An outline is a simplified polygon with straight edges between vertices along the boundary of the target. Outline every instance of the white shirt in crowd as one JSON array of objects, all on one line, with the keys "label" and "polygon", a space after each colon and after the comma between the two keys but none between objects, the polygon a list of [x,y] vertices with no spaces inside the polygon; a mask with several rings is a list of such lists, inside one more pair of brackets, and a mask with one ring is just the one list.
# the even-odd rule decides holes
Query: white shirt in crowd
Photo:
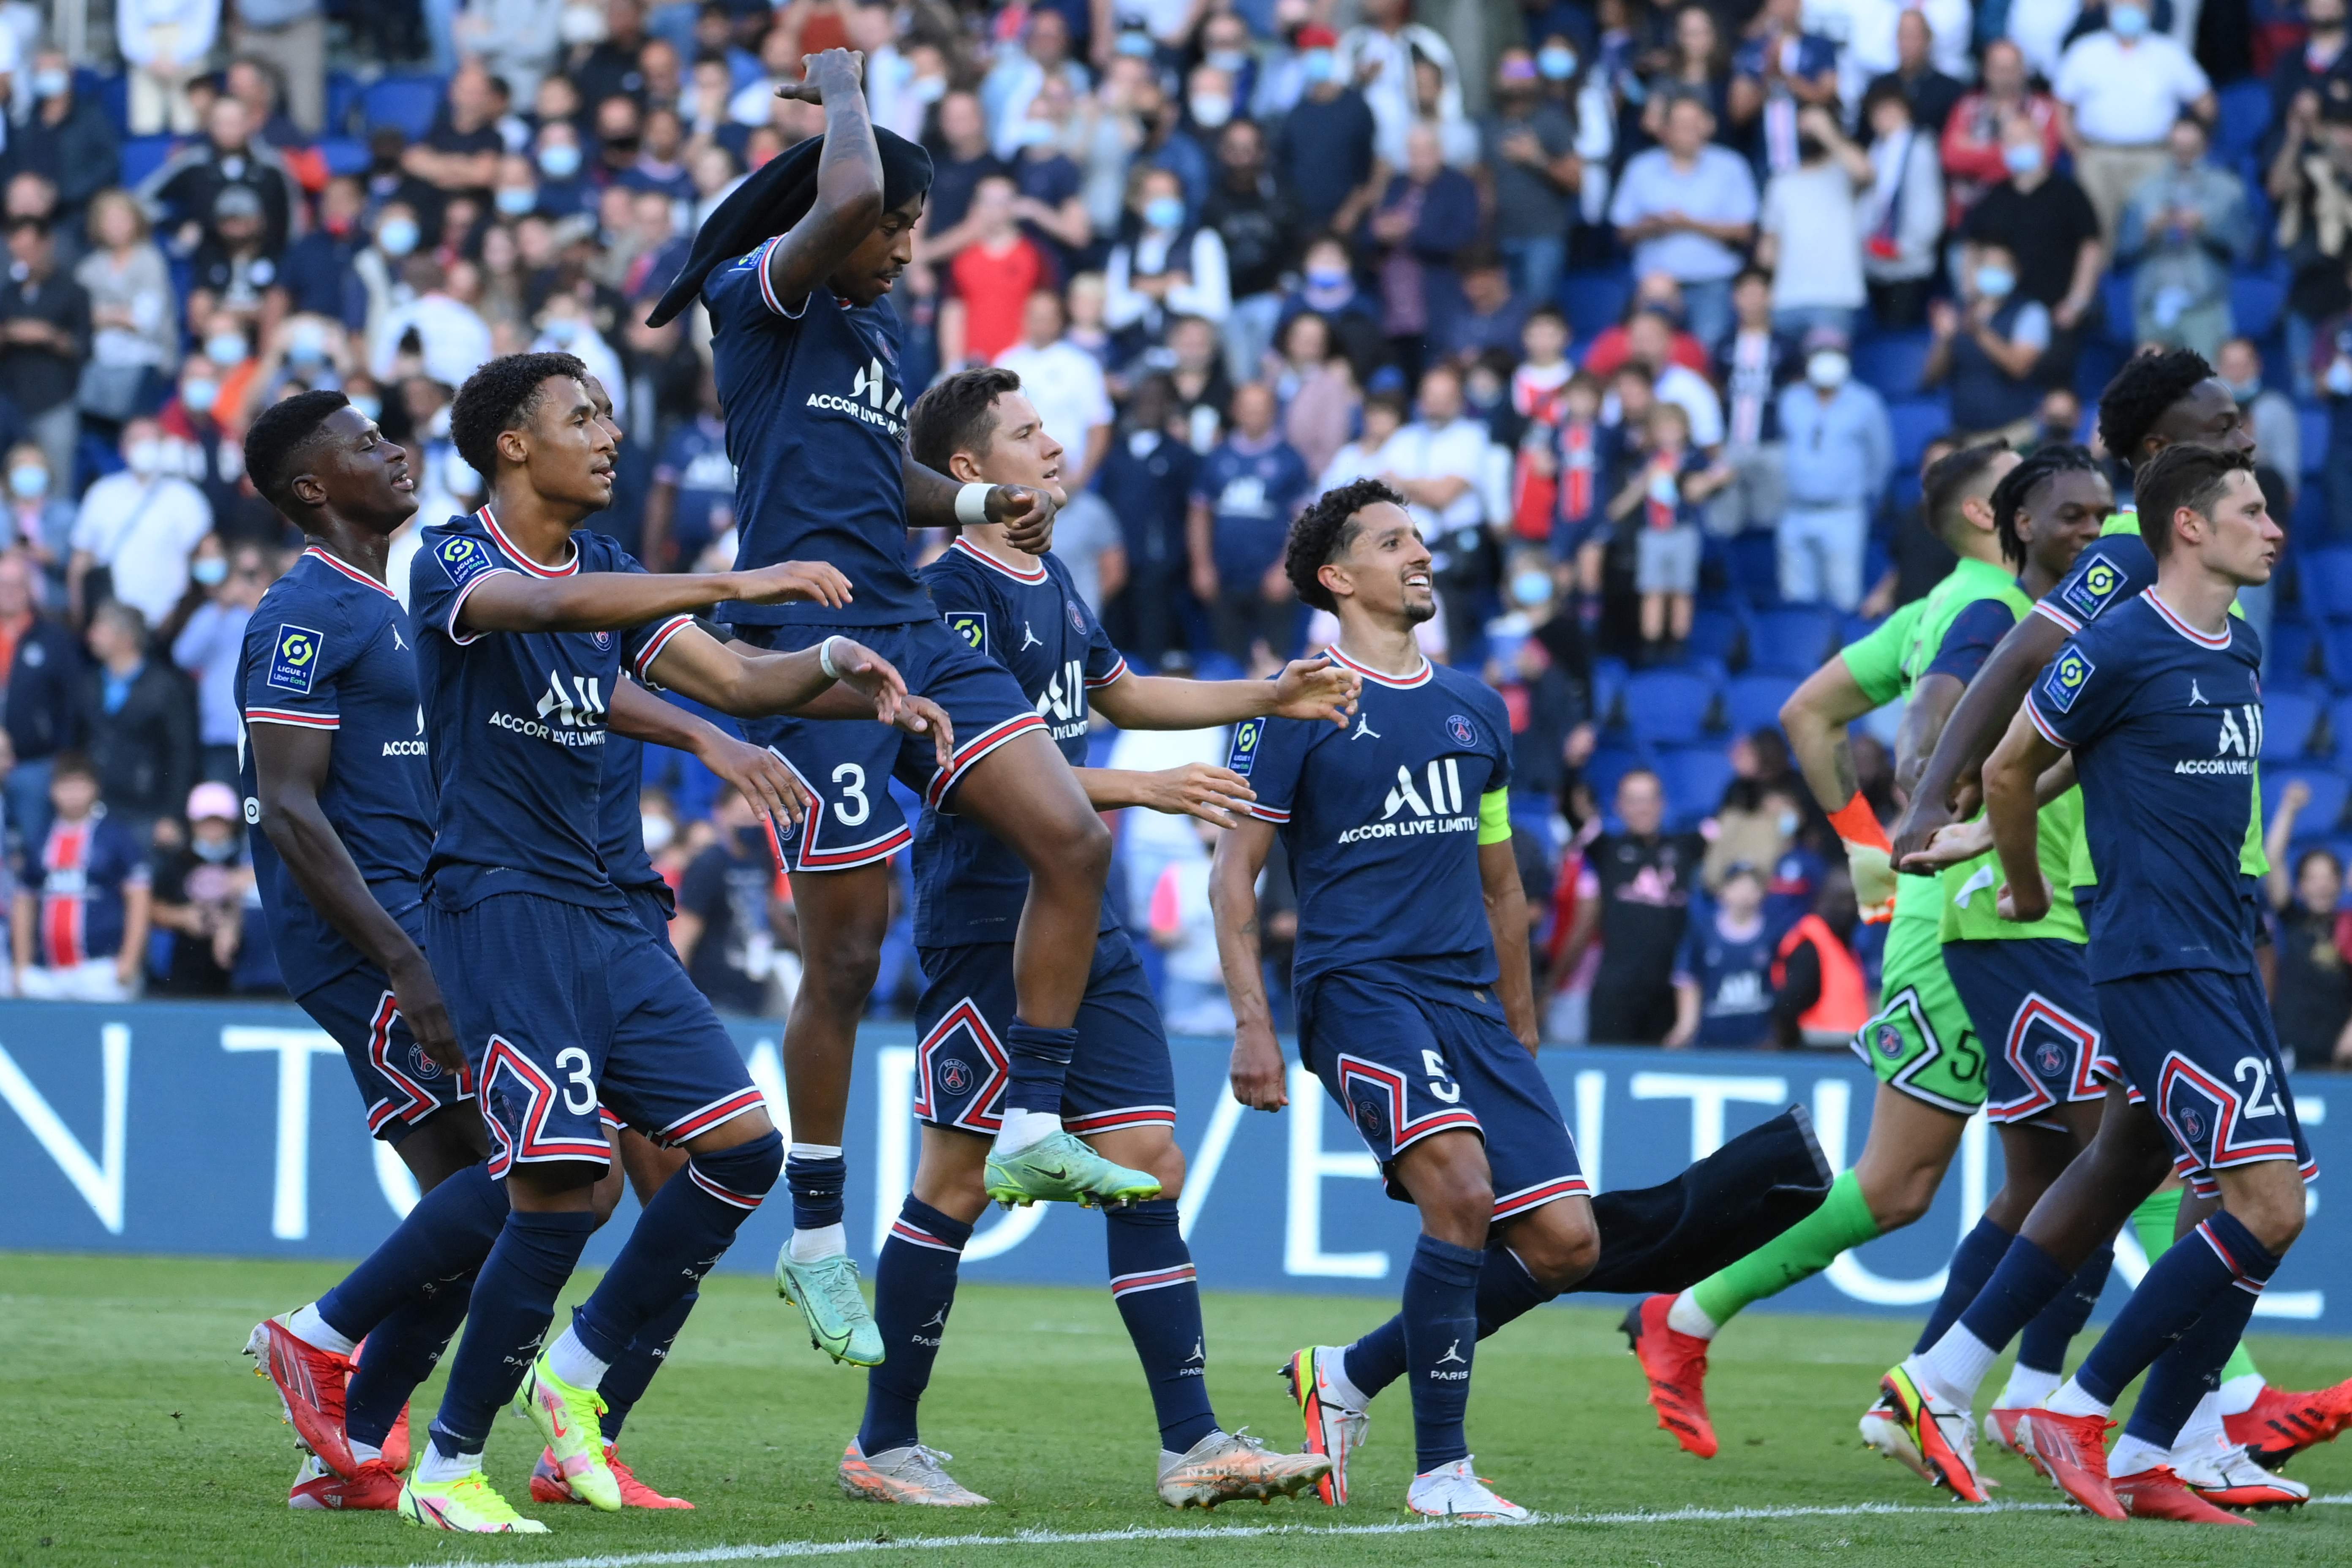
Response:
[{"label": "white shirt in crowd", "polygon": [[1866,301],[1857,194],[1851,174],[1833,157],[1774,174],[1765,187],[1759,219],[1759,232],[1778,237],[1779,258],[1772,283],[1772,305],[1776,310],[1816,306],[1859,310]]},{"label": "white shirt in crowd", "polygon": [[160,624],[185,594],[192,552],[214,525],[210,506],[202,491],[184,479],[164,474],[145,480],[125,470],[96,480],[83,497],[71,537],[71,546],[110,571],[115,598],[141,611],[152,627]]},{"label": "white shirt in crowd", "polygon": [[2073,109],[2077,132],[2088,142],[2136,147],[2162,145],[2181,110],[2210,91],[2210,81],[2185,48],[2167,36],[2152,33],[2127,45],[2108,31],[2084,36],[2066,49],[2053,80],[2053,96]]},{"label": "white shirt in crowd", "polygon": [[1046,433],[1068,452],[1064,464],[1066,472],[1084,459],[1091,430],[1112,424],[1115,416],[1098,361],[1066,339],[1037,349],[1021,342],[998,355],[995,364],[1016,373]]},{"label": "white shirt in crowd", "polygon": [[1486,520],[1486,501],[1482,488],[1487,474],[1487,448],[1493,444],[1486,426],[1465,416],[1438,426],[1417,421],[1403,426],[1381,450],[1387,469],[1405,479],[1419,479],[1451,477],[1467,480],[1468,488],[1440,512],[1417,504],[1408,509],[1425,536],[1434,542],[1435,532],[1481,525]]},{"label": "white shirt in crowd", "polygon": [[[1970,57],[1974,11],[1969,0],[1807,0],[1801,26],[1843,45],[1839,52],[1839,91],[1847,106],[1858,105],[1870,79],[1897,68],[1896,32],[1901,16],[1906,9],[1919,10],[1931,33],[1931,60],[1937,69],[1962,80],[1973,79],[1975,70]],[[2070,20],[2078,0],[2066,0]],[[2020,7],[2029,0],[2012,0]]]},{"label": "white shirt in crowd", "polygon": [[1106,269],[1105,322],[1113,329],[1122,330],[1141,321],[1157,335],[1166,316],[1196,315],[1213,324],[1223,324],[1232,309],[1227,258],[1223,240],[1214,229],[1203,226],[1194,232],[1188,259],[1172,269],[1184,272],[1190,281],[1170,289],[1160,302],[1133,289],[1131,281],[1139,267],[1149,277],[1169,269],[1168,252],[1181,234],[1146,230],[1129,246],[1120,245],[1111,252]]},{"label": "white shirt in crowd", "polygon": [[458,386],[494,354],[490,331],[477,311],[448,295],[435,290],[386,310],[374,326],[369,349],[370,374],[380,381],[393,374],[401,342],[411,330],[415,331],[426,375],[447,385]]},{"label": "white shirt in crowd", "polygon": [[[1698,447],[1713,447],[1724,440],[1727,427],[1721,398],[1705,376],[1678,363],[1671,363],[1654,383],[1654,397],[1682,407],[1690,419],[1692,443]],[[1604,396],[1601,412],[1602,420],[1613,423],[1622,417],[1622,405],[1613,391]]]},{"label": "white shirt in crowd", "polygon": [[[1339,80],[1359,84],[1375,121],[1375,153],[1392,171],[1406,166],[1406,136],[1418,117],[1414,60],[1418,57],[1433,63],[1442,76],[1435,119],[1443,125],[1464,119],[1463,100],[1455,56],[1445,37],[1432,26],[1410,22],[1392,35],[1368,25],[1348,28],[1339,39],[1334,57]],[[1374,68],[1370,82],[1363,82],[1362,74],[1368,65]]]}]

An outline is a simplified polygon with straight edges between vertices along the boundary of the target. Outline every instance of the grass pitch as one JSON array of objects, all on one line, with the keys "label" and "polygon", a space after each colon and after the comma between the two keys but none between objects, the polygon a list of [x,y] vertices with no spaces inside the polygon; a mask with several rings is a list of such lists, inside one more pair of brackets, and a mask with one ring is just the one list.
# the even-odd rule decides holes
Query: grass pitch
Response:
[{"label": "grass pitch", "polygon": [[[612,1564],[846,1558],[864,1563],[1085,1568],[1116,1564],[1659,1563],[2009,1561],[2027,1564],[2352,1562],[2352,1506],[2261,1517],[2260,1533],[2143,1523],[2108,1524],[2048,1507],[2055,1494],[2012,1458],[1988,1461],[2011,1512],[1959,1506],[1859,1447],[1853,1425],[1880,1373],[1906,1349],[1915,1323],[1753,1313],[1726,1331],[1708,1391],[1724,1453],[1704,1464],[1683,1456],[1655,1426],[1610,1310],[1549,1308],[1481,1346],[1469,1427],[1482,1474],[1552,1521],[1519,1531],[1413,1526],[1401,1506],[1412,1453],[1402,1390],[1381,1399],[1346,1510],[1306,1501],[1174,1515],[1150,1494],[1157,1445],[1149,1401],[1107,1292],[966,1287],[927,1404],[926,1441],[956,1454],[955,1474],[995,1506],[939,1514],[846,1502],[834,1490],[833,1468],[862,1410],[864,1377],[812,1352],[793,1313],[756,1278],[714,1276],[666,1370],[631,1421],[623,1450],[653,1484],[697,1501],[698,1511],[611,1515],[528,1505],[529,1428],[502,1419],[488,1452],[493,1482],[553,1530],[533,1539],[430,1535],[386,1515],[292,1514],[283,1504],[297,1458],[269,1391],[237,1352],[255,1321],[314,1297],[341,1272],[334,1266],[0,1254],[0,1563],[54,1568],[105,1563],[367,1568],[443,1563]],[[1209,1293],[1210,1386],[1223,1421],[1294,1447],[1298,1427],[1274,1369],[1301,1342],[1342,1342],[1386,1315],[1381,1301]],[[2352,1341],[2269,1337],[2254,1348],[2274,1384],[2311,1388],[2352,1373]],[[2352,1443],[2303,1456],[2291,1471],[2320,1495],[2352,1501]],[[438,1380],[414,1410],[421,1436]]]}]

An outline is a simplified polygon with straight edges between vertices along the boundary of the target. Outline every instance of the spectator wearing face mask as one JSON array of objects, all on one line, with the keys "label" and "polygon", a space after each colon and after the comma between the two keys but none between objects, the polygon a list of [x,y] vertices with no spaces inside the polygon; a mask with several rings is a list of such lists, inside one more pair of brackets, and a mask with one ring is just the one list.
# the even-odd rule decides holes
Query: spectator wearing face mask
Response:
[{"label": "spectator wearing face mask", "polygon": [[1743,862],[1731,868],[1711,904],[1699,909],[1689,921],[1670,976],[1675,995],[1675,1019],[1661,1042],[1664,1047],[1753,1048],[1768,1043],[1771,1012],[1772,938],[1762,912],[1764,876],[1755,866]]},{"label": "spectator wearing face mask", "polygon": [[2083,187],[2044,163],[2042,133],[2025,117],[2013,117],[2003,126],[2002,144],[2011,176],[1986,193],[1970,210],[1959,236],[1977,254],[1965,269],[1974,271],[1988,246],[2005,250],[2012,292],[2042,306],[2050,317],[2053,353],[2039,369],[2053,383],[2071,374],[2075,334],[2096,308],[2099,284],[2107,256],[2101,222]]},{"label": "spectator wearing face mask", "polygon": [[199,551],[192,563],[193,596],[203,595],[172,643],[171,660],[195,683],[199,706],[198,736],[202,776],[207,780],[233,785],[238,779],[240,720],[236,677],[245,629],[271,577],[263,547],[249,543],[225,550],[215,542]]},{"label": "spectator wearing face mask", "polygon": [[1191,219],[1180,177],[1167,169],[1139,169],[1129,211],[1108,262],[1106,321],[1111,329],[1144,342],[1160,337],[1171,315],[1192,316],[1214,327],[1223,321],[1231,307],[1230,281],[1224,244],[1215,230]]},{"label": "spectator wearing face mask", "polygon": [[1776,532],[1781,597],[1795,603],[1825,602],[1850,613],[1864,595],[1863,564],[1871,518],[1885,490],[1893,468],[1893,439],[1887,408],[1876,391],[1852,378],[1845,335],[1832,328],[1816,328],[1804,338],[1805,381],[1782,390],[1778,405],[1787,489],[1787,509]]},{"label": "spectator wearing face mask", "polygon": [[1939,127],[1921,127],[1940,136],[1948,205],[1946,225],[1956,231],[1981,195],[2009,178],[2012,169],[2004,147],[2004,127],[2020,117],[2033,125],[2042,167],[2054,167],[2063,146],[2056,101],[2045,93],[2029,90],[2026,61],[2017,44],[2000,37],[1985,47],[1979,89],[1964,95]]},{"label": "spectator wearing face mask", "polygon": [[1496,106],[1482,126],[1482,163],[1491,182],[1496,216],[1495,243],[1507,265],[1513,296],[1530,304],[1551,300],[1565,266],[1568,232],[1575,220],[1586,166],[1580,151],[1577,122],[1568,107],[1541,91],[1545,80],[1536,57],[1522,47],[1504,50],[1496,67]]},{"label": "spectator wearing face mask", "polygon": [[2273,507],[2273,516],[2293,514],[2303,472],[2300,421],[2294,403],[2286,394],[2265,384],[2263,359],[2252,340],[2241,336],[2225,341],[2213,357],[2214,368],[2244,414],[2254,437],[2258,466],[2273,473],[2286,500],[2284,507]]},{"label": "spectator wearing face mask", "polygon": [[2032,416],[2041,395],[2040,373],[2053,335],[2049,310],[2020,289],[2017,267],[2007,246],[1983,242],[1971,247],[1975,262],[1963,279],[1960,306],[1938,300],[1930,306],[1932,343],[1922,378],[1927,384],[1948,381],[1953,428],[1969,436],[1997,431]]},{"label": "spectator wearing face mask", "polygon": [[1794,163],[1771,175],[1763,194],[1756,250],[1757,266],[1773,272],[1774,322],[1782,331],[1800,332],[1817,326],[1848,333],[1865,300],[1861,199],[1875,182],[1876,173],[1867,153],[1847,138],[1830,110],[1810,105],[1797,113],[1798,139]]},{"label": "spectator wearing face mask", "polygon": [[1300,27],[1296,40],[1305,92],[1283,121],[1273,151],[1278,182],[1297,197],[1302,226],[1331,232],[1349,232],[1377,197],[1383,174],[1375,150],[1377,125],[1363,95],[1338,62],[1335,36],[1320,26]]},{"label": "spectator wearing face mask", "polygon": [[101,419],[116,422],[154,404],[165,367],[178,355],[179,333],[175,293],[167,262],[151,238],[145,212],[125,191],[110,190],[100,193],[91,203],[87,223],[91,247],[76,267],[75,278],[89,297],[92,331],[89,359],[80,371],[78,397],[83,410]]},{"label": "spectator wearing face mask", "polygon": [[154,419],[142,417],[125,424],[120,447],[126,468],[97,480],[83,495],[71,538],[72,551],[68,568],[68,599],[71,616],[79,624],[103,599],[117,598],[157,620],[167,616],[187,588],[189,559],[198,541],[212,530],[213,513],[202,491],[168,468],[162,429]]},{"label": "spectator wearing face mask", "polygon": [[2143,0],[2109,0],[2105,27],[2069,45],[2053,79],[2053,90],[2061,106],[2061,132],[2074,158],[2076,175],[2099,218],[2100,235],[2112,246],[2125,205],[2137,187],[2164,169],[2168,132],[2184,112],[2210,124],[2218,110],[2211,83],[2186,48],[2168,36],[2151,30],[2149,9]]},{"label": "spectator wearing face mask", "polygon": [[20,217],[8,224],[7,247],[12,265],[7,276],[0,279],[0,390],[27,424],[31,437],[44,448],[52,473],[72,474],[80,420],[78,395],[80,371],[92,339],[91,306],[87,290],[58,267],[55,237],[46,222]]},{"label": "spectator wearing face mask", "polygon": [[[19,552],[31,563],[42,585],[52,576],[60,587],[75,515],[74,502],[58,493],[43,451],[37,443],[20,442],[6,450],[5,530],[0,530],[0,548]],[[0,659],[0,670],[5,670],[5,659]]]},{"label": "spectator wearing face mask", "polygon": [[427,257],[412,256],[402,265],[401,277],[413,296],[408,302],[391,309],[370,331],[368,369],[379,381],[395,376],[403,355],[413,353],[416,366],[432,379],[450,386],[459,385],[495,353],[489,331],[477,311],[447,292],[447,275],[439,263]]},{"label": "spectator wearing face mask", "polygon": [[246,947],[248,903],[255,905],[253,870],[239,826],[236,794],[227,783],[206,781],[190,792],[185,807],[188,833],[186,844],[157,852],[152,888],[152,921],[156,930],[171,933],[169,963],[152,986],[155,994],[174,996],[220,996],[229,993]]},{"label": "spectator wearing face mask", "polygon": [[1369,383],[1374,372],[1388,361],[1389,349],[1381,329],[1379,300],[1359,285],[1346,245],[1327,236],[1310,242],[1304,255],[1297,283],[1283,301],[1276,330],[1278,339],[1299,314],[1312,313],[1323,319],[1333,344],[1347,357],[1359,383]]},{"label": "spectator wearing face mask", "polygon": [[78,92],[68,56],[55,48],[44,48],[34,57],[30,82],[34,109],[23,124],[10,127],[7,151],[15,168],[44,175],[58,191],[58,220],[79,225],[92,197],[120,179],[120,153],[113,125],[104,107],[93,98]]},{"label": "spectator wearing face mask", "polygon": [[407,260],[415,255],[424,235],[415,209],[403,200],[387,201],[376,214],[371,242],[359,249],[351,261],[351,275],[359,284],[364,302],[360,330],[366,340],[373,344],[394,310],[414,300],[415,292],[404,279],[403,269]]},{"label": "spectator wearing face mask", "polygon": [[289,238],[298,187],[279,154],[258,138],[245,103],[225,93],[214,100],[205,113],[205,135],[169,159],[140,184],[137,195],[153,216],[176,230],[179,240],[191,250],[200,239],[223,191],[231,186],[249,188],[263,205],[265,249],[272,256],[281,255]]},{"label": "spectator wearing face mask", "polygon": [[2135,342],[2195,349],[2210,358],[2233,331],[2230,289],[2232,265],[2250,259],[2256,237],[2242,178],[2207,161],[2209,132],[2196,118],[2184,115],[2169,130],[2168,164],[2135,190],[2124,210],[2116,242],[2117,265],[2132,265]]}]

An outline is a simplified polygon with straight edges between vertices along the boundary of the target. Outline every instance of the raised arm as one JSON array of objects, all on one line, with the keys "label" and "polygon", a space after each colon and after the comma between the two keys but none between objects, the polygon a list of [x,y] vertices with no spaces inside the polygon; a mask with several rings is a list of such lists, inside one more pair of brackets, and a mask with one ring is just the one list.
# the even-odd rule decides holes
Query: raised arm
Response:
[{"label": "raised arm", "polygon": [[[1043,554],[1051,545],[1056,503],[1041,489],[1024,486],[988,485],[982,507],[983,521],[1006,526],[1006,541],[1015,548],[1032,554]],[[959,498],[965,485],[908,457],[902,467],[908,525],[911,528],[958,528],[970,520],[958,514]]]},{"label": "raised arm", "polygon": [[1479,844],[1477,853],[1483,899],[1498,963],[1496,994],[1513,1034],[1533,1055],[1539,1042],[1528,940],[1529,918],[1523,888],[1509,837]]},{"label": "raised arm", "polygon": [[1127,674],[1088,694],[1091,706],[1119,729],[1183,731],[1211,728],[1264,716],[1328,721],[1344,728],[1354,712],[1362,682],[1355,672],[1325,657],[1292,661],[1276,680],[1201,681]]},{"label": "raised arm", "polygon": [[473,579],[451,613],[454,633],[621,631],[676,615],[691,614],[729,600],[762,604],[805,600],[838,609],[852,598],[848,579],[830,564],[786,562],[751,571],[707,574],[655,574],[633,572],[584,572],[563,577],[529,577],[510,570],[493,570]]},{"label": "raised arm", "polygon": [[1209,892],[1222,968],[1236,1022],[1229,1079],[1235,1099],[1247,1107],[1274,1112],[1286,1106],[1286,1075],[1265,988],[1255,885],[1274,839],[1274,825],[1252,818],[1222,837],[1212,861]]},{"label": "raised arm", "polygon": [[2033,679],[2064,645],[2068,631],[2046,616],[2029,613],[2005,636],[1967,688],[1945,722],[1895,827],[1892,842],[1896,860],[1925,848],[1936,830],[1972,813],[1977,790],[1968,785],[2020,708]]},{"label": "raised arm", "polygon": [[883,216],[884,174],[862,84],[863,53],[832,48],[804,58],[804,79],[777,88],[777,97],[822,105],[826,124],[819,157],[816,196],[809,211],[770,248],[765,265],[767,284],[775,300],[793,310],[876,229]]},{"label": "raised arm", "polygon": [[248,726],[248,742],[255,760],[258,823],[309,902],[357,950],[388,977],[398,1008],[417,1044],[436,1061],[454,1071],[463,1070],[466,1062],[441,993],[420,949],[375,899],[318,802],[327,778],[335,731],[309,726],[264,722]]},{"label": "raised arm", "polygon": [[933,740],[942,767],[952,756],[952,730],[944,712],[927,700],[909,696],[897,669],[878,655],[846,637],[835,636],[814,647],[791,652],[763,652],[740,642],[719,642],[698,626],[685,628],[661,645],[646,672],[656,683],[722,711],[746,718],[784,713],[811,718],[877,721]]}]

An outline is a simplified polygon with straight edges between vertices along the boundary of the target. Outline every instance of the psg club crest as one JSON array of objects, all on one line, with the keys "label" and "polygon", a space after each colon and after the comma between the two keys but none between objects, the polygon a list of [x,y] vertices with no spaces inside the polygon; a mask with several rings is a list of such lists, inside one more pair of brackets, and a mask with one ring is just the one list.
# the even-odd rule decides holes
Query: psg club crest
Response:
[{"label": "psg club crest", "polygon": [[412,1043],[409,1051],[411,1068],[419,1079],[429,1080],[437,1078],[445,1069],[425,1052],[421,1046]]},{"label": "psg club crest", "polygon": [[2202,1141],[2206,1132],[2204,1111],[2192,1105],[2182,1107],[2174,1118],[2184,1139],[2193,1144]]},{"label": "psg club crest", "polygon": [[1066,601],[1066,609],[1070,623],[1075,630],[1082,636],[1087,633],[1087,627],[1085,614],[1075,601]]},{"label": "psg club crest", "polygon": [[612,640],[612,634],[608,631],[597,631],[593,636],[596,647],[601,651],[610,647]]},{"label": "psg club crest", "polygon": [[1895,1060],[1903,1054],[1904,1041],[1899,1028],[1890,1021],[1878,1025],[1874,1038],[1875,1048],[1889,1060]]},{"label": "psg club crest", "polygon": [[1476,730],[1468,718],[1457,714],[1448,717],[1445,727],[1448,734],[1456,743],[1466,747],[1475,744],[1476,738]]},{"label": "psg club crest", "polygon": [[960,1058],[949,1058],[938,1065],[937,1077],[940,1089],[947,1095],[961,1097],[971,1090],[973,1080],[973,1072],[969,1064]]},{"label": "psg club crest", "polygon": [[1353,1117],[1363,1137],[1377,1149],[1387,1145],[1390,1136],[1386,1105],[1372,1094],[1367,1092],[1351,1095]]},{"label": "psg club crest", "polygon": [[2065,1052],[2057,1042],[2045,1040],[2036,1048],[2035,1061],[2038,1071],[2046,1078],[2056,1078],[2063,1072],[2067,1064]]}]

